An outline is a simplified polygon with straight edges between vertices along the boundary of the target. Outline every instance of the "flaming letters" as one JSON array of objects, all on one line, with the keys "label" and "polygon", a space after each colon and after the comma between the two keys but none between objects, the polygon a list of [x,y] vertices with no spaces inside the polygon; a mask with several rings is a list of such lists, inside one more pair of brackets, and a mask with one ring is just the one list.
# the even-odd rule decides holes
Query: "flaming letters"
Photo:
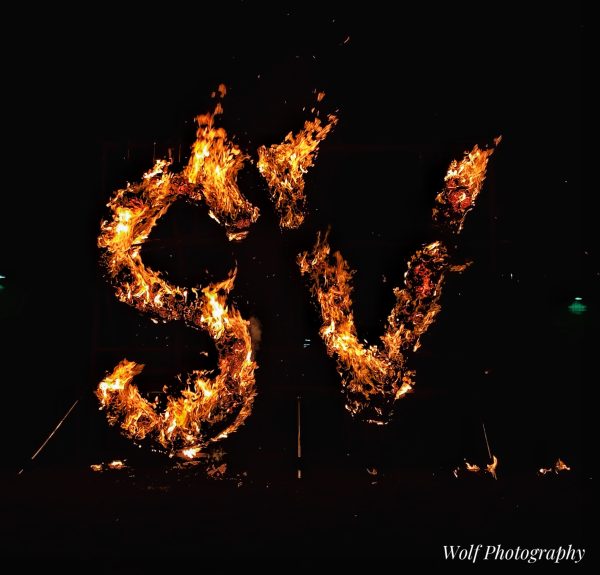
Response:
[{"label": "flaming letters", "polygon": [[[198,116],[198,130],[189,163],[180,174],[170,174],[168,161],[159,160],[140,182],[117,191],[108,204],[112,219],[102,222],[98,245],[103,250],[102,261],[121,301],[159,321],[184,321],[189,327],[206,331],[214,341],[219,355],[217,373],[196,370],[188,376],[180,396],[167,395],[165,402],[143,398],[133,380],[145,366],[124,359],[100,383],[95,392],[111,424],[118,424],[126,435],[137,440],[152,437],[164,448],[188,458],[195,458],[206,445],[236,431],[250,414],[255,393],[255,368],[249,324],[227,300],[235,281],[236,269],[225,279],[200,288],[184,288],[172,284],[142,262],[141,248],[158,220],[178,198],[207,203],[209,215],[223,226],[230,240],[242,240],[260,213],[242,194],[237,185],[237,175],[248,158],[228,137],[224,129],[215,126],[215,117],[223,112],[220,101],[212,114]],[[363,344],[358,337],[352,310],[352,270],[339,252],[331,253],[327,234],[319,234],[314,248],[297,256],[301,273],[308,276],[323,320],[320,334],[330,355],[336,357],[348,411],[378,425],[387,423],[396,402],[414,389],[414,371],[408,368],[408,359],[420,346],[420,340],[441,309],[439,303],[446,273],[464,270],[464,266],[452,265],[448,247],[442,239],[426,244],[410,257],[403,287],[394,288],[396,302],[389,315],[380,346]],[[313,164],[320,145],[337,122],[337,116],[329,115],[325,124],[317,116],[294,135],[290,131],[282,143],[259,148],[257,167],[266,180],[282,228],[298,228],[304,220],[306,204],[304,175]],[[492,150],[480,150],[477,146],[460,161],[452,161],[433,211],[433,221],[446,233],[458,234],[481,189]],[[494,475],[496,462],[487,471]],[[221,97],[226,93],[223,85],[219,87]]]}]

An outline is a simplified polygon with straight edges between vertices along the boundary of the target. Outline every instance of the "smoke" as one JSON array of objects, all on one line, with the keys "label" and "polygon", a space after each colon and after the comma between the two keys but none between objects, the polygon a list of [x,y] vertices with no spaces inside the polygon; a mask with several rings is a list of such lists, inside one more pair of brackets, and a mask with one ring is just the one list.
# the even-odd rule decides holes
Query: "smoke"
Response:
[{"label": "smoke", "polygon": [[249,317],[249,325],[251,341],[253,353],[256,353],[260,348],[260,344],[262,337],[262,327],[261,323],[259,319],[253,316]]}]

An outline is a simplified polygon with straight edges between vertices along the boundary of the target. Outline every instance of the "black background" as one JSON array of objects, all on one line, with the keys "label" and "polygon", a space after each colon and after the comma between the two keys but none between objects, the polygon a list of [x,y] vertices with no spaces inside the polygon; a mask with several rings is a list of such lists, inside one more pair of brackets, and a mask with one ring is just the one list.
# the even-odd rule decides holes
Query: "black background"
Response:
[{"label": "black background", "polygon": [[[317,5],[258,8],[242,1],[190,11],[180,6],[128,15],[107,7],[92,15],[38,14],[11,48],[5,116],[10,149],[5,169],[16,181],[4,190],[1,251],[5,434],[2,464],[8,497],[5,541],[14,554],[125,558],[170,555],[188,546],[211,560],[245,555],[352,556],[441,559],[441,544],[481,542],[548,545],[582,542],[581,517],[589,475],[584,386],[591,384],[583,364],[598,292],[598,268],[586,237],[581,176],[580,42],[583,29],[576,4],[557,11],[545,6],[455,4],[391,11],[378,3],[340,9]],[[176,203],[158,225],[144,249],[145,261],[182,286],[220,278],[237,262],[239,272],[233,299],[244,317],[256,316],[262,324],[256,404],[245,426],[223,444],[231,476],[246,472],[242,487],[177,470],[165,456],[136,448],[108,427],[92,393],[99,379],[123,357],[148,364],[139,384],[148,391],[174,382],[176,373],[209,365],[215,355],[209,339],[180,325],[157,326],[117,301],[98,268],[97,233],[112,191],[136,179],[171,148],[181,168],[194,138],[194,117],[213,108],[210,94],[222,82],[228,86],[221,123],[248,154],[300,128],[315,100],[314,89],[327,92],[320,112],[337,111],[341,121],[324,143],[307,180],[309,214],[301,230],[280,232],[263,180],[249,162],[238,180],[242,191],[262,212],[246,241],[233,245],[203,207]],[[436,235],[429,217],[449,161],[501,134],[504,140],[490,161],[484,190],[458,241],[457,261],[474,260],[470,269],[447,280],[440,314],[413,360],[418,385],[384,430],[352,421],[345,411],[335,368],[318,337],[318,315],[295,263],[295,255],[313,244],[317,231],[332,225],[331,242],[356,269],[354,307],[360,336],[376,343],[412,252]],[[500,462],[498,483],[486,477],[452,478],[452,470],[464,460],[487,463],[482,421]],[[133,471],[90,476],[88,464],[126,457]],[[81,403],[35,462],[26,462],[76,398]],[[303,480],[296,480],[296,396],[302,396]],[[551,465],[559,456],[574,468],[569,477],[537,478],[536,469]],[[588,313],[574,316],[567,306],[581,296]],[[18,482],[11,479],[25,465]]]}]

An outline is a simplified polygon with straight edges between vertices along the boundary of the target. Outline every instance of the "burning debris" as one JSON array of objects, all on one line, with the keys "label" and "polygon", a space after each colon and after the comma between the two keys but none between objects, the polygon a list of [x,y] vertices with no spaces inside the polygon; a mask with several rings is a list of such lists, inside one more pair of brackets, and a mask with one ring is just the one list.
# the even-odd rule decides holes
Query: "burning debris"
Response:
[{"label": "burning debris", "polygon": [[557,475],[563,472],[571,471],[571,467],[567,466],[567,464],[559,458],[558,458],[553,467],[545,468],[540,468],[537,474],[543,476],[549,473],[553,473]]},{"label": "burning debris", "polygon": [[[275,205],[275,209],[280,218],[280,228],[296,229],[304,222],[306,202],[304,175],[313,164],[321,141],[325,139],[339,119],[331,113],[327,118],[327,123],[323,124],[318,116],[313,121],[305,121],[304,128],[294,135],[291,131],[286,135],[282,143],[272,145],[268,148],[261,146],[258,150],[258,158],[257,166],[260,172],[267,181],[272,199]],[[321,101],[324,96],[322,92],[317,95],[317,101]]]},{"label": "burning debris", "polygon": [[[311,252],[303,252],[297,257],[301,275],[309,275],[312,293],[318,304],[322,320],[320,334],[325,343],[329,355],[336,357],[337,365],[346,399],[346,409],[354,416],[359,415],[369,422],[381,425],[388,422],[396,402],[413,389],[415,372],[407,368],[407,359],[419,348],[420,338],[427,330],[441,309],[439,302],[446,273],[463,271],[466,266],[453,265],[446,245],[441,240],[429,243],[415,253],[409,260],[403,288],[394,288],[396,303],[388,317],[387,324],[380,346],[363,344],[358,337],[352,309],[352,271],[340,252],[335,252],[332,257],[327,233],[319,235]],[[460,233],[467,213],[472,209],[484,181],[488,159],[494,149],[481,150],[476,146],[460,162],[452,161],[445,179],[444,188],[436,198],[433,219],[444,232]]]},{"label": "burning debris", "polygon": [[237,487],[241,487],[246,483],[248,474],[247,471],[241,471],[231,470],[226,460],[226,453],[220,445],[212,444],[211,446],[187,459],[179,453],[179,459],[171,469],[178,481],[184,481],[199,476],[217,481],[231,481],[235,482]]},{"label": "burning debris", "polygon": [[[485,466],[485,469],[483,469],[479,466],[475,464],[472,464],[465,460],[465,465],[464,470],[474,474],[489,473],[497,481],[497,476],[496,471],[499,463],[498,459],[495,455],[491,455],[491,462]],[[463,471],[462,467],[456,467],[453,471],[454,478],[458,478],[460,473]]]},{"label": "burning debris", "polygon": [[[125,359],[99,383],[96,393],[111,425],[119,425],[126,435],[136,440],[152,437],[163,447],[173,452],[181,450],[182,457],[193,458],[208,444],[225,437],[236,430],[250,414],[255,393],[254,363],[249,323],[226,301],[234,286],[236,270],[232,270],[227,278],[200,288],[182,288],[167,282],[160,273],[144,266],[140,250],[158,220],[176,199],[183,198],[197,202],[203,200],[208,204],[212,218],[224,225],[230,239],[239,239],[247,233],[246,229],[259,215],[240,194],[235,179],[243,161],[240,151],[229,143],[223,130],[214,128],[212,115],[199,117],[198,136],[189,165],[182,174],[169,174],[169,162],[159,159],[151,171],[145,174],[141,182],[117,191],[108,204],[112,214],[111,220],[102,222],[98,245],[103,251],[102,262],[115,288],[118,299],[157,320],[166,321],[181,320],[192,328],[206,331],[215,342],[219,357],[217,374],[202,369],[188,375],[184,388],[179,396],[168,396],[164,402],[144,398],[133,382],[144,366]],[[215,114],[221,111],[218,105]]]},{"label": "burning debris", "polygon": [[95,472],[103,472],[109,470],[123,470],[128,469],[128,465],[126,465],[125,461],[121,460],[114,460],[107,463],[93,464],[90,465],[90,469]]}]

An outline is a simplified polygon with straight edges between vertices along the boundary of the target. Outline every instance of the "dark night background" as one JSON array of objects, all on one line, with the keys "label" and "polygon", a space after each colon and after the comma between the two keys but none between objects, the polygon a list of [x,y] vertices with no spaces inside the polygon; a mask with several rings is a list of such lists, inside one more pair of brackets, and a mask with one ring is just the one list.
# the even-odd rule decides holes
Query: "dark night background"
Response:
[{"label": "dark night background", "polygon": [[[561,7],[457,3],[442,10],[432,6],[390,13],[376,2],[337,10],[319,4],[258,9],[242,1],[189,12],[182,7],[130,17],[110,9],[68,25],[74,14],[39,14],[15,44],[6,67],[9,104],[5,109],[11,183],[3,193],[0,256],[4,416],[2,538],[7,555],[103,559],[110,573],[136,559],[192,554],[218,566],[246,556],[313,557],[369,557],[373,566],[392,555],[399,565],[411,558],[440,561],[442,544],[500,543],[525,546],[584,545],[583,514],[590,501],[591,468],[584,440],[589,437],[587,348],[596,312],[600,266],[588,240],[581,177],[580,43],[584,31],[577,3]],[[145,262],[182,286],[222,277],[237,261],[239,272],[233,299],[244,317],[256,316],[263,325],[255,407],[245,426],[223,443],[230,478],[214,482],[196,471],[173,469],[174,461],[135,446],[108,427],[92,393],[99,379],[123,357],[148,364],[139,385],[157,390],[181,372],[209,365],[215,354],[209,339],[180,325],[157,326],[117,300],[99,269],[96,237],[112,191],[134,181],[170,148],[183,166],[194,138],[194,117],[213,108],[210,94],[222,82],[228,87],[221,124],[243,149],[254,156],[257,146],[277,142],[309,118],[315,89],[327,92],[320,112],[338,111],[339,124],[325,142],[307,178],[308,216],[301,230],[280,232],[263,180],[249,163],[239,178],[240,189],[262,212],[246,240],[232,245],[204,207],[178,203],[161,220],[144,249]],[[415,357],[416,392],[400,403],[391,426],[372,429],[346,415],[335,368],[318,336],[319,317],[295,263],[295,254],[313,245],[317,231],[332,225],[331,243],[356,268],[354,306],[360,336],[376,343],[412,252],[435,237],[430,212],[450,160],[502,133],[503,141],[491,160],[482,194],[458,241],[457,261],[474,260],[470,269],[447,280],[440,314]],[[484,465],[487,460],[481,422],[486,425],[492,450],[499,458],[498,479],[451,476],[464,458]],[[303,480],[296,480],[296,396],[302,396]],[[81,403],[34,463],[27,460],[77,398]],[[88,464],[127,458],[131,470],[92,475]],[[573,467],[571,474],[539,478],[535,471],[560,457]],[[577,296],[588,307],[578,316],[568,308]]]}]

